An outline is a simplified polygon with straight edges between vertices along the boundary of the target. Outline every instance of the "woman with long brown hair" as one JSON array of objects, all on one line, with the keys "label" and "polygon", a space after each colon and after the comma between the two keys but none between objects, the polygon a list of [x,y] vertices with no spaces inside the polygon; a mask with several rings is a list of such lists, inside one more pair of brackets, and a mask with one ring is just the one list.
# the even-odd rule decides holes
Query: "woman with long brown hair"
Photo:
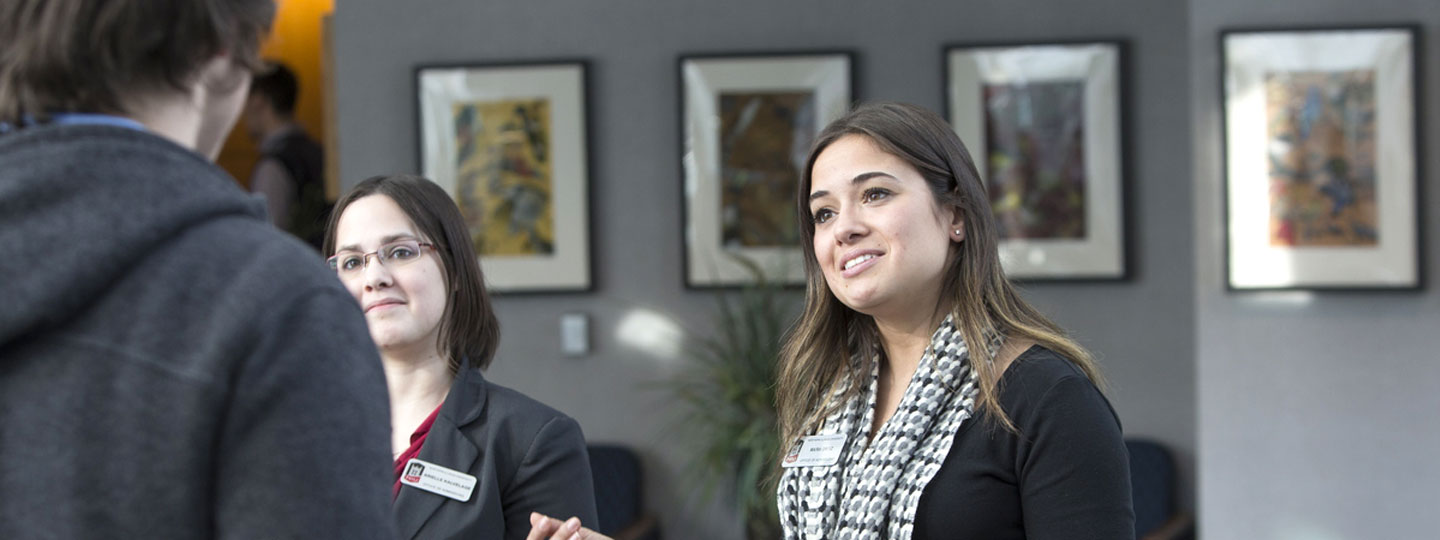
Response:
[{"label": "woman with long brown hair", "polygon": [[778,497],[785,538],[1122,538],[1134,535],[1127,461],[1118,420],[1101,392],[1098,368],[1085,350],[1021,298],[1000,267],[997,232],[986,191],[961,140],[937,114],[908,104],[880,103],[861,106],[828,126],[820,135],[806,162],[797,197],[807,278],[805,310],[781,352],[777,396],[782,449]]},{"label": "woman with long brown hair", "polygon": [[[999,262],[997,233],[987,193],[961,140],[937,114],[911,105],[880,102],[861,106],[826,127],[809,153],[796,197],[807,278],[805,310],[782,350],[777,391],[781,446],[778,504],[785,539],[1133,539],[1134,531],[1127,456],[1118,419],[1101,391],[1100,373],[1089,353],[1024,300],[1006,278]],[[565,522],[536,514],[530,539],[603,539],[572,518]]]}]

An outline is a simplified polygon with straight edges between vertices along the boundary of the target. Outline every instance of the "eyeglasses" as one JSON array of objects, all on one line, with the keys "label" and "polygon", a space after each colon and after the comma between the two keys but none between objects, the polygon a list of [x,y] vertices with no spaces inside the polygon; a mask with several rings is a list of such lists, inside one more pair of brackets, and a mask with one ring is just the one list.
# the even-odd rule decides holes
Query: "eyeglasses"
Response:
[{"label": "eyeglasses", "polygon": [[349,277],[357,275],[368,265],[369,257],[373,254],[379,263],[391,268],[405,265],[418,259],[424,248],[435,249],[434,244],[412,240],[398,241],[383,245],[377,251],[366,253],[355,251],[342,251],[326,259],[328,265],[342,277]]}]

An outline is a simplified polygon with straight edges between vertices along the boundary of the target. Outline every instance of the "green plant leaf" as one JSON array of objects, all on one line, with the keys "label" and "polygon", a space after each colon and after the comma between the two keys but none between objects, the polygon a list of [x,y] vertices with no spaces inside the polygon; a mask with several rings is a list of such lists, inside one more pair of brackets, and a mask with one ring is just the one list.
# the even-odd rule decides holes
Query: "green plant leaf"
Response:
[{"label": "green plant leaf", "polygon": [[755,279],[737,291],[717,293],[710,334],[694,340],[686,366],[663,387],[678,405],[672,430],[683,433],[683,440],[690,441],[693,459],[688,471],[701,488],[706,501],[722,490],[731,496],[749,530],[779,530],[773,485],[768,481],[778,447],[775,405],[776,367],[782,340],[792,316],[793,297],[775,285],[755,262],[736,255],[735,260],[745,267]]}]

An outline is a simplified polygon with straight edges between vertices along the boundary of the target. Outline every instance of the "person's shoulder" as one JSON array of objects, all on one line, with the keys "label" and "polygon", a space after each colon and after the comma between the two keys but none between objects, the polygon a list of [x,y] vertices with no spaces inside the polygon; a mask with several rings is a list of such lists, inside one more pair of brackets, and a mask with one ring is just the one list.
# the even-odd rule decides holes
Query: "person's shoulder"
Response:
[{"label": "person's shoulder", "polygon": [[459,430],[479,445],[494,448],[500,462],[517,464],[532,458],[537,453],[571,452],[583,447],[584,439],[578,422],[558,410],[516,390],[484,380],[485,403],[482,421],[466,423]]},{"label": "person's shoulder", "polygon": [[169,264],[164,265],[169,283],[185,286],[196,293],[208,295],[213,309],[224,309],[231,313],[253,315],[252,322],[258,325],[266,321],[290,321],[283,324],[317,324],[316,321],[296,320],[295,311],[339,310],[353,307],[358,315],[358,306],[318,253],[298,239],[251,216],[220,216],[188,229],[167,248]]},{"label": "person's shoulder", "polygon": [[1088,380],[1083,371],[1073,362],[1051,349],[1038,344],[1032,346],[1020,354],[1006,370],[1002,376],[1005,383],[1020,381],[1027,385],[1042,384],[1052,384],[1064,379],[1077,377]]},{"label": "person's shoulder", "polygon": [[236,216],[218,218],[189,232],[194,236],[194,244],[201,246],[212,245],[225,251],[234,251],[228,265],[240,273],[254,273],[266,279],[280,279],[289,283],[299,283],[339,287],[339,282],[333,271],[329,270],[323,257],[311,247],[295,237],[276,228],[257,218]]},{"label": "person's shoulder", "polygon": [[297,124],[292,124],[281,131],[276,133],[261,144],[262,152],[280,152],[290,149],[298,149],[307,151],[314,150],[323,150],[323,146],[317,139],[313,137],[301,126]]},{"label": "person's shoulder", "polygon": [[1048,397],[1053,397],[1056,388],[1086,388],[1098,390],[1088,376],[1073,362],[1055,351],[1037,344],[1020,354],[1005,371],[1000,380],[1000,397],[1007,410],[1032,408]]},{"label": "person's shoulder", "polygon": [[502,415],[510,422],[517,425],[537,428],[556,420],[573,421],[569,416],[540,401],[514,389],[493,382],[485,380],[487,396],[487,407],[492,415]]},{"label": "person's shoulder", "polygon": [[1118,419],[1108,401],[1097,385],[1073,362],[1057,352],[1036,344],[1019,356],[1002,377],[999,395],[1002,405],[1015,423],[1025,429],[1044,417],[1056,414],[1063,416],[1074,414],[1081,410],[1092,411],[1099,415]]}]

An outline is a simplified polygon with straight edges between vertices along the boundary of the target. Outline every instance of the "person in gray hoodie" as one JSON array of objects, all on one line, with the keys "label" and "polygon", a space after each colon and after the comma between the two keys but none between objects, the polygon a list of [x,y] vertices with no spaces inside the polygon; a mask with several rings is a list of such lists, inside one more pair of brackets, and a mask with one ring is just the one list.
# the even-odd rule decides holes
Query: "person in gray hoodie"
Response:
[{"label": "person in gray hoodie", "polygon": [[211,162],[241,109],[261,40],[275,16],[273,0],[0,0],[0,224],[0,441],[0,538],[394,538],[390,508],[389,412],[383,373],[359,308],[316,252],[267,224],[262,202],[249,196]]}]

